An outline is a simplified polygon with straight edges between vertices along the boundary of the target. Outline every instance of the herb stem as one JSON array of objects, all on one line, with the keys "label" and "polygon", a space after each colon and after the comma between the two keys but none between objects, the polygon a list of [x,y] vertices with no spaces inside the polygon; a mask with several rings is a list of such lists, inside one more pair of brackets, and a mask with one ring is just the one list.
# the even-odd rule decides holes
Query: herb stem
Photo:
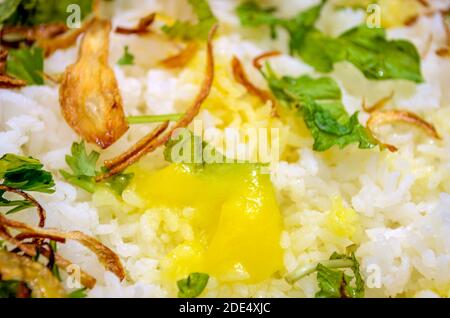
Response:
[{"label": "herb stem", "polygon": [[183,114],[169,114],[165,115],[153,115],[135,116],[131,116],[127,117],[127,122],[130,124],[140,124],[155,123],[169,121],[176,121],[180,119],[185,115]]},{"label": "herb stem", "polygon": [[302,266],[298,268],[294,271],[286,276],[285,278],[288,283],[293,284],[302,278],[307,276],[311,274],[316,271],[318,265],[320,264],[331,269],[346,268],[352,267],[354,265],[353,260],[343,259],[337,259],[335,260],[329,260],[323,261],[316,263]]}]

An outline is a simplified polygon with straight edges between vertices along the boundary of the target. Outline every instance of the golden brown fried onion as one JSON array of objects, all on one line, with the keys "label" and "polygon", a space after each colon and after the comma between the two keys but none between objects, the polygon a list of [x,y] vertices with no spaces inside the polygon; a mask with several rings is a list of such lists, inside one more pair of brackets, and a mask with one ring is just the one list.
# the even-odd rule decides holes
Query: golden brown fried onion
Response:
[{"label": "golden brown fried onion", "polygon": [[140,19],[138,23],[135,27],[131,28],[124,27],[118,26],[115,30],[116,33],[126,35],[134,34],[139,35],[144,35],[152,32],[151,31],[150,28],[154,21],[155,21],[156,16],[155,12],[150,14]]},{"label": "golden brown fried onion", "polygon": [[109,36],[111,28],[111,21],[95,18],[90,25],[81,44],[78,61],[67,68],[60,89],[60,101],[63,115],[69,126],[88,142],[95,143],[102,148],[106,149],[118,140],[129,128],[125,118],[122,99],[114,72],[108,63],[109,51]]},{"label": "golden brown fried onion", "polygon": [[368,113],[372,113],[373,112],[381,109],[385,107],[386,104],[392,100],[394,96],[394,92],[393,91],[390,95],[383,98],[378,101],[374,104],[370,106],[368,105],[367,104],[365,98],[363,101],[363,110]]},{"label": "golden brown fried onion", "polygon": [[173,69],[176,68],[181,68],[187,65],[193,58],[196,54],[199,48],[198,44],[195,42],[191,42],[187,44],[185,48],[175,55],[172,56],[165,59],[160,62],[164,67]]},{"label": "golden brown fried onion", "polygon": [[269,58],[278,56],[282,54],[280,51],[269,51],[264,53],[263,53],[253,59],[253,66],[259,70],[262,68],[262,61]]},{"label": "golden brown fried onion", "polygon": [[272,113],[275,117],[277,113],[276,108],[276,102],[269,91],[263,90],[257,87],[249,80],[242,64],[240,60],[235,56],[234,56],[232,60],[232,69],[234,77],[237,82],[246,88],[249,93],[259,98],[263,104],[265,104],[270,101],[272,106]]},{"label": "golden brown fried onion", "polygon": [[[422,129],[423,131],[431,137],[437,139],[441,139],[441,138],[436,129],[431,123],[429,123],[415,114],[407,111],[395,110],[389,110],[385,111],[379,111],[372,113],[367,123],[367,128],[373,133],[377,126],[392,123],[401,122],[411,124]],[[397,151],[397,148],[395,146],[381,143],[381,145],[387,148],[392,151]]]},{"label": "golden brown fried onion", "polygon": [[45,226],[46,216],[45,210],[35,198],[23,191],[17,189],[2,185],[0,185],[0,191],[2,191],[14,193],[22,197],[27,201],[37,208],[39,219],[39,227],[43,227]]},{"label": "golden brown fried onion", "polygon": [[105,166],[109,169],[109,172],[98,177],[96,181],[102,181],[125,170],[127,168],[142,158],[142,157],[167,143],[176,129],[187,127],[198,114],[203,103],[206,100],[210,93],[214,78],[214,62],[213,47],[212,43],[214,35],[217,29],[217,25],[215,25],[210,32],[207,45],[207,59],[205,77],[199,92],[191,107],[187,111],[183,118],[178,121],[174,126],[167,130],[168,124],[167,122],[163,123],[151,133],[140,141],[128,151],[116,158],[105,162]]},{"label": "golden brown fried onion", "polygon": [[78,231],[66,232],[54,229],[48,229],[36,228],[21,222],[11,220],[0,214],[0,224],[4,229],[9,228],[21,231],[20,240],[18,238],[14,238],[14,240],[8,239],[9,242],[16,245],[27,254],[30,253],[28,249],[23,250],[23,243],[17,244],[22,240],[28,238],[43,238],[61,242],[65,242],[65,240],[73,240],[78,242],[96,254],[101,264],[109,271],[113,273],[122,281],[125,277],[125,272],[118,256],[110,249],[94,238],[86,235],[83,233]]},{"label": "golden brown fried onion", "polygon": [[59,281],[53,275],[50,270],[41,264],[33,261],[30,258],[10,253],[0,248],[0,275],[3,280],[13,280],[26,283],[26,284],[32,291],[32,296],[36,298],[64,298],[66,294]]}]

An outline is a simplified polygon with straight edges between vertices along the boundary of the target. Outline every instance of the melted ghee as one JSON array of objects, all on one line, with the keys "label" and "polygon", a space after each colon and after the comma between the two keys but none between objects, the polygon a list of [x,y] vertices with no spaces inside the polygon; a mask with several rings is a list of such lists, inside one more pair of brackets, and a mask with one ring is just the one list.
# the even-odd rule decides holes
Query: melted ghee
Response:
[{"label": "melted ghee", "polygon": [[258,166],[249,164],[215,164],[198,168],[188,165],[175,164],[153,173],[137,168],[131,189],[144,199],[148,208],[158,207],[169,208],[180,211],[188,207],[195,209],[189,222],[194,232],[194,239],[180,244],[171,250],[162,262],[162,268],[166,279],[177,280],[193,272],[204,272],[223,282],[237,282],[256,283],[271,277],[274,273],[282,268],[282,250],[280,246],[281,227],[281,217],[269,175],[261,174]]}]

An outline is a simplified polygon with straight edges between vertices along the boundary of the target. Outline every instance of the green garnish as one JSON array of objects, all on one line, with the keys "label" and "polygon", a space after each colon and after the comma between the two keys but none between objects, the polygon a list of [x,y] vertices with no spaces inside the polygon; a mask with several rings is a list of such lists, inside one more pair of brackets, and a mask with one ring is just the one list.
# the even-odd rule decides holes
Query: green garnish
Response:
[{"label": "green garnish", "polygon": [[[54,277],[55,276],[61,283],[62,279],[60,273],[59,268],[53,260],[53,264],[51,264],[51,268],[50,269]],[[53,254],[56,254],[57,252],[57,242],[53,241],[50,241],[49,243],[50,247],[52,250]]]},{"label": "green garnish", "polygon": [[76,299],[85,298],[87,297],[87,292],[86,294],[87,288],[82,288],[77,290],[76,290],[67,295],[67,298],[72,298]]},{"label": "green garnish", "polygon": [[185,129],[177,138],[173,138],[168,141],[165,146],[164,155],[166,162],[177,163],[194,164],[203,165],[209,163],[223,163],[228,162],[225,156],[220,153],[211,145],[204,141],[199,137],[195,135],[189,130]]},{"label": "green garnish", "polygon": [[314,139],[314,144],[313,149],[316,151],[324,151],[336,145],[342,149],[351,144],[357,143],[360,149],[365,149],[374,148],[378,144],[369,131],[360,124],[358,120],[358,113],[349,116],[341,101],[342,96],[341,91],[337,83],[331,78],[325,77],[314,79],[306,75],[297,78],[289,77],[278,78],[268,65],[266,74],[263,72],[271,90],[278,100],[287,108],[302,116],[305,123],[311,132]]},{"label": "green garnish", "polygon": [[[5,154],[0,160],[0,180],[2,180],[1,185],[22,191],[26,191],[46,193],[54,193],[54,188],[55,184],[51,173],[42,169],[43,165],[37,160],[30,157],[25,157],[12,154]],[[0,191],[0,207],[12,207],[7,213],[8,214],[16,213],[32,206],[33,204],[27,200],[14,200],[12,201],[4,198],[5,191]]]},{"label": "green garnish", "polygon": [[[72,172],[68,172],[61,169],[60,174],[70,183],[81,188],[90,193],[94,193],[96,189],[97,185],[95,178],[103,172],[106,171],[103,167],[100,172],[96,169],[98,160],[100,156],[99,152],[93,151],[88,154],[85,145],[84,141],[72,144],[71,150],[71,155],[66,155],[66,161]],[[117,194],[121,195],[131,180],[133,176],[132,174],[118,174],[103,182],[103,184],[110,188]]]},{"label": "green garnish", "polygon": [[207,285],[209,280],[209,275],[202,273],[192,273],[185,279],[180,280],[177,282],[178,290],[179,290],[178,295],[179,298],[195,298],[199,296],[203,292]]},{"label": "green garnish", "polygon": [[72,14],[67,10],[70,4],[74,4],[80,7],[81,18],[84,19],[92,10],[93,0],[4,0],[0,5],[0,24],[11,25],[25,25],[30,26],[58,22],[66,22],[66,19]]},{"label": "green garnish", "polygon": [[182,21],[177,21],[174,25],[170,26],[163,26],[162,30],[170,37],[175,38],[179,38],[183,40],[202,40],[206,41],[208,37],[209,32],[213,26],[217,21],[207,1],[205,0],[187,0],[192,7],[198,19],[198,23],[194,24],[190,22]]},{"label": "green garnish", "polygon": [[19,292],[20,288],[22,288],[24,283],[14,280],[8,280],[4,281],[0,280],[0,299],[12,298],[16,298]]},{"label": "green garnish", "polygon": [[387,40],[385,32],[382,28],[368,28],[365,24],[347,31],[337,38],[330,37],[318,30],[315,25],[320,16],[323,6],[327,1],[323,0],[320,4],[300,13],[292,19],[282,19],[276,17],[274,8],[265,9],[253,2],[248,2],[241,5],[237,9],[242,25],[254,27],[264,25],[271,27],[273,37],[276,36],[276,27],[283,27],[290,34],[290,47],[291,53],[297,55],[318,71],[327,73],[332,71],[335,63],[347,61],[355,66],[369,79],[379,80],[398,79],[403,79],[419,83],[423,82],[420,63],[420,57],[414,45],[406,40]]},{"label": "green garnish", "polygon": [[8,56],[6,66],[6,73],[11,76],[18,79],[24,80],[29,85],[43,85],[44,83],[43,75],[44,63],[44,54],[41,48],[34,47],[32,48],[24,48],[12,50],[8,50]]},{"label": "green garnish", "polygon": [[129,52],[129,48],[130,47],[126,46],[124,48],[124,53],[117,63],[117,64],[122,66],[129,65],[134,65],[134,61],[135,57]]},{"label": "green garnish", "polygon": [[185,114],[169,114],[165,115],[153,115],[135,116],[131,116],[127,117],[127,122],[130,124],[142,124],[155,123],[169,121],[177,121],[181,119],[184,115]]},{"label": "green garnish", "polygon": [[[364,281],[360,273],[359,263],[353,252],[349,256],[337,253],[333,253],[329,260],[314,264],[301,267],[294,272],[288,275],[285,279],[290,283],[294,283],[302,278],[311,274],[317,271],[317,279],[320,290],[315,294],[316,298],[363,298],[365,289],[364,285]],[[351,269],[353,276],[345,273],[344,270],[337,270],[340,269]]]}]

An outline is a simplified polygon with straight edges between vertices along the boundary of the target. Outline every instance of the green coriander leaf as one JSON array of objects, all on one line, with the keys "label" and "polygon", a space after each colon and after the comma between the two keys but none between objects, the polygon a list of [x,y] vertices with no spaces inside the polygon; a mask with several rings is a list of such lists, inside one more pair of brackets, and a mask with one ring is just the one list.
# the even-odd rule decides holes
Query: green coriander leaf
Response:
[{"label": "green coriander leaf", "polygon": [[333,70],[334,64],[344,61],[350,62],[362,72],[366,78],[376,80],[404,79],[418,83],[424,82],[421,72],[421,60],[416,48],[412,43],[404,40],[387,40],[385,32],[382,28],[369,28],[364,25],[351,29],[336,38],[331,37],[318,30],[315,25],[320,16],[323,7],[326,1],[322,1],[319,5],[314,6],[300,13],[292,19],[281,19],[274,17],[274,8],[264,9],[253,3],[242,4],[237,10],[243,26],[254,26],[267,25],[273,30],[278,26],[287,30],[290,36],[290,47],[291,53],[299,56],[305,62],[314,67],[317,71],[327,73]]},{"label": "green coriander leaf", "polygon": [[37,160],[30,157],[25,157],[12,154],[5,154],[0,160],[0,179],[3,179],[2,185],[25,191],[29,191],[47,193],[53,193],[55,184],[51,173],[42,169],[43,165]]},{"label": "green coriander leaf", "polygon": [[6,66],[6,70],[7,74],[15,78],[20,79],[26,81],[28,85],[44,85],[43,73],[44,63],[44,54],[41,48],[34,47],[32,48],[25,48],[13,50],[9,50],[8,55]]},{"label": "green coriander leaf", "polygon": [[122,195],[124,190],[127,188],[134,176],[134,174],[126,174],[122,173],[114,176],[105,181],[105,184],[118,195],[120,196]]},{"label": "green coriander leaf", "polygon": [[1,24],[15,13],[18,7],[21,2],[21,0],[4,0],[4,1],[0,3],[0,24]]},{"label": "green coriander leaf", "polygon": [[341,298],[342,294],[340,293],[344,283],[344,272],[336,270],[332,270],[320,264],[317,267],[317,279],[320,291],[316,293],[315,298]]},{"label": "green coriander leaf", "polygon": [[166,147],[164,151],[164,157],[167,162],[175,163],[194,164],[203,165],[207,163],[222,163],[226,162],[226,158],[213,147],[188,130],[186,128],[177,138],[171,139],[166,143]]},{"label": "green coriander leaf", "polygon": [[124,48],[124,53],[117,63],[117,64],[122,66],[129,65],[134,65],[134,61],[135,57],[129,52],[129,48],[130,47],[126,46]]},{"label": "green coriander leaf", "polygon": [[202,273],[191,273],[188,277],[177,282],[178,290],[179,290],[178,297],[181,298],[195,298],[199,296],[203,292],[207,285],[209,280],[209,275]]},{"label": "green coriander leaf", "polygon": [[25,285],[21,282],[13,280],[8,280],[4,281],[0,280],[0,299],[3,298],[3,299],[8,298],[17,298],[20,288],[24,286]]},{"label": "green coriander leaf", "polygon": [[360,124],[358,120],[358,112],[349,117],[341,100],[341,91],[337,83],[332,78],[322,78],[314,79],[308,76],[302,76],[298,78],[286,77],[278,78],[268,65],[268,71],[263,74],[268,82],[270,89],[282,105],[294,111],[296,115],[301,116],[309,129],[314,139],[314,150],[319,151],[324,151],[336,145],[342,149],[351,144],[357,143],[361,149],[369,149],[374,147],[378,144],[369,131]]},{"label": "green coriander leaf", "polygon": [[[67,18],[73,13],[68,11],[70,5],[78,5],[80,9],[81,17],[83,19],[92,12],[93,0],[21,0],[14,8],[13,14],[9,9],[7,17],[3,22],[7,25],[21,25],[30,26],[58,22],[66,22]],[[7,3],[12,0],[6,0]]]},{"label": "green coriander leaf", "polygon": [[165,26],[161,29],[170,37],[175,38],[179,38],[183,40],[202,40],[206,41],[208,37],[209,32],[213,26],[213,25],[217,23],[217,20],[214,15],[208,4],[207,0],[188,0],[198,18],[198,22],[195,24],[190,22],[184,21],[177,21],[174,25],[170,26]]},{"label": "green coriander leaf", "polygon": [[[70,172],[62,170],[60,172],[64,179],[65,179],[70,183],[81,188],[90,193],[94,193],[98,184],[94,178],[100,173],[96,168],[100,154],[94,150],[88,154],[86,148],[84,141],[78,143],[73,143],[71,150],[71,155],[66,155],[66,162],[72,171]],[[114,191],[116,194],[121,195],[130,182],[133,177],[133,174],[119,174],[104,181],[104,184]],[[101,171],[105,172],[107,171],[104,167]]]},{"label": "green coriander leaf", "polygon": [[67,295],[67,298],[86,298],[87,296],[87,292],[86,294],[87,289],[86,288],[83,288],[76,290]]}]

